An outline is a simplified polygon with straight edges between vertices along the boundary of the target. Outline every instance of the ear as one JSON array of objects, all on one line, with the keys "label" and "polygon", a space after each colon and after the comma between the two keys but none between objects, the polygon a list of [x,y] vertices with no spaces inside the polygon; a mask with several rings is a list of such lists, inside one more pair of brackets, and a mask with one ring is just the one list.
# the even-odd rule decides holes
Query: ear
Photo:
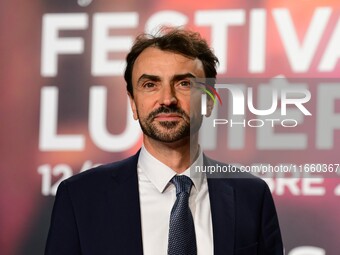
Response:
[{"label": "ear", "polygon": [[214,101],[209,97],[208,96],[207,103],[207,112],[205,116],[207,117],[211,117],[210,116],[213,110],[214,106]]},{"label": "ear", "polygon": [[133,118],[136,120],[138,120],[138,115],[135,101],[132,95],[128,92],[129,99],[131,108],[133,113]]}]

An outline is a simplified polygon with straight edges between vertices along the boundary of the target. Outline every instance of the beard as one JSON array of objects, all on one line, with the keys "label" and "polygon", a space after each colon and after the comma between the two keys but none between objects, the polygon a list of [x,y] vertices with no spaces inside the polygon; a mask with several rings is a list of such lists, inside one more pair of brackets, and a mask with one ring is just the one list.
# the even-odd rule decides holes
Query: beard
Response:
[{"label": "beard", "polygon": [[[138,112],[137,113],[140,121],[139,122],[142,130],[144,134],[155,140],[168,143],[175,142],[181,140],[185,138],[189,138],[192,131],[190,127],[190,117],[180,108],[176,106],[161,106],[161,107],[153,111],[145,118],[140,118]],[[155,121],[156,116],[161,113],[170,114],[175,114],[181,117],[181,120],[175,121]],[[200,124],[195,128],[198,131]],[[200,122],[201,124],[202,120],[201,118]]]}]

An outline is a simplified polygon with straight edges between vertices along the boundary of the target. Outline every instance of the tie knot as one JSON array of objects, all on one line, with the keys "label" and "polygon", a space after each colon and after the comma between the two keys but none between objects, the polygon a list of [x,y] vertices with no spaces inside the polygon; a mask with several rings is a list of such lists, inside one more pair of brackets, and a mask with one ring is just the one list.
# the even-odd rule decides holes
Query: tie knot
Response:
[{"label": "tie knot", "polygon": [[182,175],[177,175],[173,177],[170,182],[174,184],[176,188],[176,195],[177,195],[182,192],[187,192],[185,193],[190,194],[190,192],[192,185],[193,184],[191,180],[188,176]]}]

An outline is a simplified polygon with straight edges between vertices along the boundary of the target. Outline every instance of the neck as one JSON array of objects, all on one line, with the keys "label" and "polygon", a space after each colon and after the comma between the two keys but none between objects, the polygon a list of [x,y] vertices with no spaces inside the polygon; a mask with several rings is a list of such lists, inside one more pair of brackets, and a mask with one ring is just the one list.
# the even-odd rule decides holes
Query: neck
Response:
[{"label": "neck", "polygon": [[152,139],[144,135],[144,145],[147,150],[150,154],[169,167],[178,173],[183,173],[194,161],[198,156],[199,149],[197,137],[192,138],[191,145],[189,137],[176,142],[168,143],[160,142]]}]

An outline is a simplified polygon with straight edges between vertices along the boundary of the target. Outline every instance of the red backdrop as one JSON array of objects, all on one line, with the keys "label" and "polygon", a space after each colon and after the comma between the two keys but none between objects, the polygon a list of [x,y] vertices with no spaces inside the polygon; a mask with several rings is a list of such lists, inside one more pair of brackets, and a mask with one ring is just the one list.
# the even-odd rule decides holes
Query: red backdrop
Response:
[{"label": "red backdrop", "polygon": [[[340,4],[336,1],[274,1],[270,0],[246,1],[155,1],[61,0],[39,1],[5,0],[0,3],[1,56],[0,61],[1,106],[0,111],[1,120],[0,217],[0,254],[42,254],[48,228],[56,187],[61,180],[97,164],[118,160],[134,153],[141,145],[139,125],[132,121],[128,107],[124,81],[122,77],[122,62],[135,36],[145,31],[150,31],[160,24],[184,26],[200,32],[212,46],[221,61],[219,77],[264,78],[282,76],[292,78],[322,79],[328,81],[332,77],[332,87],[320,88],[320,83],[312,82],[307,86],[313,96],[308,106],[313,116],[303,120],[296,132],[305,137],[305,146],[295,145],[291,148],[261,149],[256,142],[259,138],[254,130],[247,129],[243,146],[237,150],[228,146],[228,135],[222,147],[229,162],[237,162],[245,156],[247,165],[271,158],[272,162],[290,162],[338,164],[340,144],[340,85],[336,82],[339,77],[340,39]],[[287,255],[339,254],[340,178],[298,179],[294,181],[275,177],[268,179],[277,206]]]}]

